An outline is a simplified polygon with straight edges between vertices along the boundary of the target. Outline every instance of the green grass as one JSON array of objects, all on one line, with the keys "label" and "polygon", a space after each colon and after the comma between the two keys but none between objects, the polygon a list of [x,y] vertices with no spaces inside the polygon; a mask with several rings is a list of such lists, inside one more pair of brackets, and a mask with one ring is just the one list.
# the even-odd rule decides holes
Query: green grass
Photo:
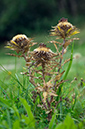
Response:
[{"label": "green grass", "polygon": [[[39,104],[39,96],[37,96],[36,101],[34,104],[32,100],[32,95],[31,91],[35,88],[33,86],[29,81],[29,77],[20,74],[21,71],[23,71],[23,67],[25,67],[25,62],[23,59],[19,58],[20,59],[13,57],[4,54],[9,52],[9,50],[4,48],[3,45],[0,52],[0,62],[1,66],[4,70],[0,69],[0,129],[37,129],[35,128],[43,129],[47,129],[45,128],[52,129],[66,129],[64,128],[71,129],[69,128],[76,129],[84,129],[85,127],[85,39],[84,35],[85,33],[85,29],[82,29],[80,35],[79,33],[77,37],[81,38],[80,39],[79,41],[75,41],[74,44],[73,56],[76,52],[82,55],[77,59],[73,60],[71,68],[66,79],[66,81],[63,86],[62,93],[63,98],[62,105],[60,102],[57,107],[54,113],[50,122],[50,124],[47,119],[46,120],[47,115],[44,110],[41,110],[41,108],[36,106]],[[43,42],[47,44],[54,52],[55,50],[52,44],[48,44],[47,42],[54,39],[52,38],[54,37],[50,37],[46,34],[42,34],[40,35],[34,36],[35,41],[40,42],[38,43]],[[68,48],[67,53],[64,57],[65,59],[70,58],[72,43]],[[67,63],[63,68],[63,69],[67,69],[69,63]],[[78,79],[73,82],[72,81],[72,80],[76,77]],[[84,81],[82,85],[81,83],[81,79],[82,77]],[[68,100],[64,100],[68,98],[70,99]],[[5,70],[4,66],[5,67],[7,68]],[[11,66],[13,66],[12,70]]]}]

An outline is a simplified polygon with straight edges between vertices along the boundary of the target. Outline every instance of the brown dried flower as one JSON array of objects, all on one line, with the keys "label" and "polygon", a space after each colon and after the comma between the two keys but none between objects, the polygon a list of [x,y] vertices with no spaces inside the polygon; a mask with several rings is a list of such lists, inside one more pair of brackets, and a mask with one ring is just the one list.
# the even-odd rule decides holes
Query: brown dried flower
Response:
[{"label": "brown dried flower", "polygon": [[48,49],[44,43],[41,43],[38,48],[34,49],[33,54],[34,61],[35,59],[39,65],[41,63],[47,63],[54,55],[55,57],[55,53],[53,52],[52,51],[49,47]]},{"label": "brown dried flower", "polygon": [[19,34],[15,36],[12,38],[13,39],[9,41],[6,47],[7,48],[12,49],[10,50],[15,50],[18,54],[19,52],[23,53],[27,52],[29,49],[31,43],[31,45],[34,44],[30,41],[32,41],[32,38],[28,38],[26,35],[22,34]]},{"label": "brown dried flower", "polygon": [[80,32],[79,31],[77,28],[67,21],[67,19],[63,18],[61,18],[59,22],[56,26],[52,27],[53,29],[51,31],[51,35],[54,36],[59,36],[61,38],[65,39],[65,38],[76,34]]}]

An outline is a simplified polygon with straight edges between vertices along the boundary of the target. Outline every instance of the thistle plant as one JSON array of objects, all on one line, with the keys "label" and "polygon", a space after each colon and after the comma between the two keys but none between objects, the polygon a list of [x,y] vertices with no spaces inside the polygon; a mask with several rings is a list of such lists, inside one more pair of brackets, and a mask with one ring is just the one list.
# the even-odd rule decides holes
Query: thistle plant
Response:
[{"label": "thistle plant", "polygon": [[[37,105],[37,106],[42,108],[48,115],[48,120],[50,120],[52,116],[52,114],[55,110],[57,108],[58,102],[59,104],[62,100],[61,91],[61,87],[62,85],[65,81],[64,74],[66,71],[61,67],[65,66],[63,65],[72,59],[70,58],[65,60],[63,59],[63,55],[66,54],[68,45],[74,40],[78,40],[78,38],[70,38],[71,36],[76,34],[79,33],[79,30],[65,19],[66,18],[62,18],[56,26],[52,27],[51,31],[50,36],[55,36],[56,38],[55,40],[49,41],[49,43],[51,43],[55,46],[56,52],[54,52],[49,48],[44,44],[46,43],[40,43],[38,48],[35,48],[32,52],[30,49],[32,46],[36,44],[36,43],[33,42],[32,38],[28,38],[27,36],[21,34],[14,37],[13,38],[11,41],[9,41],[7,46],[6,47],[12,50],[16,51],[17,54],[20,53],[20,55],[12,54],[8,54],[10,55],[20,57],[24,57],[24,58],[26,62],[26,68],[27,68],[26,72],[21,73],[24,74],[27,76],[29,76],[29,80],[30,82],[34,87],[33,91],[32,92],[32,97],[34,104],[38,95],[39,99],[39,103]],[[63,43],[57,41],[57,37],[58,38],[63,39]]]}]

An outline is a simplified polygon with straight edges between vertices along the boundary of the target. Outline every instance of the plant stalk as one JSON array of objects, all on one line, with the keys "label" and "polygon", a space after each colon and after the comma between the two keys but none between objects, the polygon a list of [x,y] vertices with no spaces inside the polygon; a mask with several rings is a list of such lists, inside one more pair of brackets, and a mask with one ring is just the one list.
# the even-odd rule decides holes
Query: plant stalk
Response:
[{"label": "plant stalk", "polygon": [[[64,37],[63,44],[62,55],[63,58],[64,50],[65,39]],[[62,58],[61,58],[59,63],[60,65],[58,66],[61,66],[62,60]],[[59,67],[58,72],[60,72],[60,68]]]}]

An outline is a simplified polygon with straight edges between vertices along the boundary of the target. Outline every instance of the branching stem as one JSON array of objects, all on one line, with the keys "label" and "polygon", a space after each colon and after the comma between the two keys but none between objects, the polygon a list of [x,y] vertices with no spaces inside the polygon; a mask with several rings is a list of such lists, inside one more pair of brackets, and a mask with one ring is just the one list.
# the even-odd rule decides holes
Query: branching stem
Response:
[{"label": "branching stem", "polygon": [[[64,52],[64,48],[65,40],[64,38],[63,43],[62,53],[62,57],[63,57]],[[61,58],[59,63],[61,67],[62,60],[63,59]],[[60,72],[60,68],[59,67],[58,72]]]}]

